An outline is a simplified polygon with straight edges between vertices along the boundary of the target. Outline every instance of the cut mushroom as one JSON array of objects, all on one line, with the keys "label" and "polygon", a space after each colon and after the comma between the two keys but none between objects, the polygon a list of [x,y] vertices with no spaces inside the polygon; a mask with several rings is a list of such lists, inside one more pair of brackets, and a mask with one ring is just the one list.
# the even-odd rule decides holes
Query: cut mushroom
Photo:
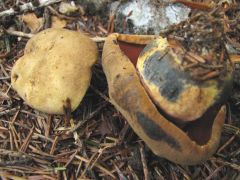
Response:
[{"label": "cut mushroom", "polygon": [[[162,56],[167,52],[165,48],[168,47],[167,41],[153,36],[136,36],[116,34],[112,34],[106,39],[103,51],[103,68],[106,75],[109,89],[109,94],[111,101],[126,119],[133,129],[143,140],[156,155],[160,156],[179,164],[190,165],[199,163],[210,157],[217,149],[219,142],[223,124],[226,117],[226,109],[224,105],[231,89],[232,67],[227,67],[226,77],[221,77],[219,81],[223,82],[223,84],[214,81],[201,86],[208,89],[204,95],[209,96],[210,102],[207,106],[207,110],[202,108],[194,120],[193,117],[189,118],[191,121],[181,127],[172,121],[173,117],[169,118],[167,114],[169,109],[162,110],[156,106],[155,98],[156,94],[151,95],[151,88],[147,89],[148,85],[144,84],[145,75],[140,75],[147,67],[145,66],[153,53],[160,51],[155,61],[167,61],[165,67],[155,66],[161,69],[158,71],[170,70],[178,72],[178,68],[179,64],[174,60],[174,55],[163,60]],[[180,81],[179,85],[183,86],[183,91],[188,96],[191,91],[187,91],[187,86],[199,86],[198,82],[193,85],[189,81],[187,77],[185,81]],[[186,104],[190,112],[193,105],[197,105],[197,99],[193,98],[190,106]],[[174,80],[179,81],[177,74],[171,83],[175,83]],[[182,117],[186,116],[188,112],[182,111]],[[148,81],[151,86],[153,79],[149,78]],[[213,91],[214,95],[208,95],[207,92]],[[162,77],[167,81],[169,76]],[[137,64],[139,71],[135,68]],[[165,102],[167,106],[170,102]],[[165,44],[160,44],[164,41]],[[185,99],[189,97],[182,97]],[[180,119],[183,121],[186,119]],[[185,100],[184,102],[189,103]]]},{"label": "cut mushroom", "polygon": [[12,86],[26,102],[26,103],[34,108],[47,113],[56,114],[63,114],[64,112],[63,106],[64,106],[68,98],[70,101],[72,110],[75,110],[80,103],[89,86],[91,78],[91,69],[97,58],[97,46],[91,39],[82,33],[64,29],[47,29],[32,37],[28,42],[25,48],[24,56],[17,60],[12,70],[11,78]]}]

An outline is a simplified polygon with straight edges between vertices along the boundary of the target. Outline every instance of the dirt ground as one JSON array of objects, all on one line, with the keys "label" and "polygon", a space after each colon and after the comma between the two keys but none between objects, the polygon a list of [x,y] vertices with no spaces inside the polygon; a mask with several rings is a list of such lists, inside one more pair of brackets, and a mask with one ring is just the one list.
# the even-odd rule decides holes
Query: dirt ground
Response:
[{"label": "dirt ground", "polygon": [[[105,37],[109,34],[115,32],[123,32],[127,28],[132,26],[132,22],[127,22],[125,17],[115,20],[115,13],[110,13],[108,8],[112,1],[87,1],[82,0],[74,1],[74,8],[60,11],[60,1],[53,0],[48,4],[43,3],[49,1],[30,1],[0,0],[0,179],[7,179],[130,179],[206,179],[210,180],[225,179],[240,179],[240,82],[240,64],[235,64],[234,84],[231,96],[227,103],[228,115],[223,128],[220,145],[216,153],[206,161],[194,166],[185,166],[176,164],[155,155],[151,151],[145,144],[133,131],[125,119],[113,106],[109,101],[107,81],[101,66],[101,56]],[[99,53],[98,63],[94,65],[91,85],[79,107],[70,115],[51,115],[40,112],[28,106],[11,87],[11,70],[17,59],[23,55],[24,48],[31,35],[50,27],[65,28],[77,31],[83,31],[97,42]],[[229,22],[228,31],[223,30],[219,36],[228,37],[229,42],[233,44],[235,59],[239,59],[240,53],[240,1],[230,1],[192,1],[178,0],[170,3],[180,2],[191,8],[190,19],[201,13],[206,17],[198,26],[209,23],[208,17],[215,13],[216,22]],[[179,25],[173,25],[159,32],[162,36],[172,35],[180,38],[190,21],[186,21]],[[213,41],[216,45],[219,38],[215,38],[211,43],[204,41],[200,44],[184,44],[187,46],[198,49],[203,46],[213,48],[215,53],[219,48],[211,45]],[[196,39],[206,37],[201,35],[197,35],[189,31],[189,35]],[[30,3],[35,7],[33,11],[28,7],[22,8],[24,4]],[[151,1],[157,5],[160,1]],[[230,8],[223,12],[221,8]],[[71,125],[65,126],[67,120]],[[126,1],[118,1],[123,3]]]}]

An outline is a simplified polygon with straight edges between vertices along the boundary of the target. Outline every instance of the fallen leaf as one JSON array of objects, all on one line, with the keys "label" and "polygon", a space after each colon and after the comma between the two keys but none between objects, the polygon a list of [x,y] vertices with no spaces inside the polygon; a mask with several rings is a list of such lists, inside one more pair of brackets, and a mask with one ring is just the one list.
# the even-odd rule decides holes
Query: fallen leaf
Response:
[{"label": "fallen leaf", "polygon": [[54,28],[63,28],[67,25],[67,21],[63,19],[60,19],[60,18],[56,16],[52,16],[51,19],[51,27]]},{"label": "fallen leaf", "polygon": [[35,33],[39,31],[38,30],[42,27],[43,22],[42,18],[37,18],[37,16],[33,13],[28,13],[23,15],[21,16],[23,17],[21,17],[23,21],[26,25],[31,31],[31,33]]}]

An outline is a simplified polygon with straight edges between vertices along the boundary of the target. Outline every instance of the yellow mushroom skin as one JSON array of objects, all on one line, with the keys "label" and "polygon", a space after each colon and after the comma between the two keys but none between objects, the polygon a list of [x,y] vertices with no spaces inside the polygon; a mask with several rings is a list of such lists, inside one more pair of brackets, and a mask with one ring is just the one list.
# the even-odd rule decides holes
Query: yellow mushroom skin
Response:
[{"label": "yellow mushroom skin", "polygon": [[[212,129],[210,133],[210,137],[207,142],[201,145],[198,144],[188,136],[185,132],[169,121],[165,117],[161,115],[146,92],[141,82],[134,65],[126,55],[122,51],[118,42],[124,40],[126,42],[139,44],[139,38],[145,40],[141,44],[148,44],[155,37],[147,37],[143,36],[137,37],[125,35],[111,34],[106,40],[103,51],[103,68],[106,75],[109,88],[109,94],[111,101],[126,119],[136,133],[141,138],[156,155],[160,156],[179,164],[188,165],[198,164],[211,156],[217,149],[219,142],[222,128],[226,115],[226,110],[225,106],[222,106],[219,111],[215,110],[213,115]],[[207,116],[203,118],[212,118]]]},{"label": "yellow mushroom skin", "polygon": [[91,78],[91,68],[97,59],[97,46],[91,39],[82,33],[64,29],[55,29],[51,28],[43,31],[32,37],[28,42],[25,48],[24,56],[17,60],[12,70],[11,79],[12,86],[25,101],[29,105],[36,109],[47,113],[56,114],[64,114],[64,106],[68,98],[70,101],[72,110],[75,110],[80,103],[89,86]]}]

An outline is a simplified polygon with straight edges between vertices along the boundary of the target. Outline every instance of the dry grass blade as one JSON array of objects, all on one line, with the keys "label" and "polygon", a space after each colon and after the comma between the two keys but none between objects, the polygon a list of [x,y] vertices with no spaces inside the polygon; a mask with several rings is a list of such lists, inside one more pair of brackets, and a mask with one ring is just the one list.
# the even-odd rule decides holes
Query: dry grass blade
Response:
[{"label": "dry grass blade", "polygon": [[221,159],[212,157],[212,158],[209,159],[211,160],[221,164],[222,165],[228,166],[238,171],[239,173],[240,171],[240,166],[238,164],[232,163],[222,160]]},{"label": "dry grass blade", "polygon": [[237,131],[229,140],[218,149],[217,153],[219,153],[234,141],[235,138],[239,135],[240,131]]},{"label": "dry grass blade", "polygon": [[173,0],[173,2],[177,3],[181,3],[191,8],[203,10],[210,11],[208,10],[212,10],[213,7],[207,3],[197,2],[186,0]]},{"label": "dry grass blade", "polygon": [[32,127],[28,135],[25,140],[24,140],[22,145],[20,149],[21,152],[25,152],[28,147],[29,144],[32,137],[34,131],[34,127]]},{"label": "dry grass blade", "polygon": [[147,180],[149,179],[149,174],[147,164],[145,155],[143,147],[143,145],[139,145],[141,146],[140,149],[141,157],[143,168],[144,175],[144,179]]},{"label": "dry grass blade", "polygon": [[[31,2],[23,4],[18,7],[18,10],[20,10],[22,12],[30,11],[35,9],[39,7],[48,6],[48,5],[56,3],[62,1],[60,0],[41,0],[39,1],[38,2],[38,6],[35,6],[35,3]],[[18,11],[15,11],[14,8],[10,8],[10,9],[0,12],[0,17],[5,16],[10,16],[16,14]]]},{"label": "dry grass blade", "polygon": [[0,178],[4,179],[8,179],[19,180],[27,180],[27,178],[22,178],[24,177],[17,176],[2,172],[0,172]]},{"label": "dry grass blade", "polygon": [[56,136],[52,144],[51,150],[50,151],[50,155],[53,155],[55,151],[58,141],[59,137],[57,136]]},{"label": "dry grass blade", "polygon": [[[22,31],[7,30],[6,29],[6,33],[10,35],[21,37],[30,38],[34,36],[34,34],[21,32]],[[101,37],[97,36],[95,37],[91,37],[91,38],[94,42],[99,43],[105,42],[106,37]],[[8,76],[6,77],[2,77],[2,80],[9,79],[11,78]]]},{"label": "dry grass blade", "polygon": [[206,63],[206,62],[202,57],[198,55],[193,53],[194,52],[187,52],[185,56],[187,56],[187,58],[192,59],[193,59],[198,62],[201,63]]},{"label": "dry grass blade", "polygon": [[[114,179],[116,179],[116,177],[108,170],[97,163],[96,162],[94,166],[98,168],[105,173],[110,176]],[[90,160],[84,158],[80,156],[76,155],[75,157],[78,159],[87,163],[90,163]]]}]

